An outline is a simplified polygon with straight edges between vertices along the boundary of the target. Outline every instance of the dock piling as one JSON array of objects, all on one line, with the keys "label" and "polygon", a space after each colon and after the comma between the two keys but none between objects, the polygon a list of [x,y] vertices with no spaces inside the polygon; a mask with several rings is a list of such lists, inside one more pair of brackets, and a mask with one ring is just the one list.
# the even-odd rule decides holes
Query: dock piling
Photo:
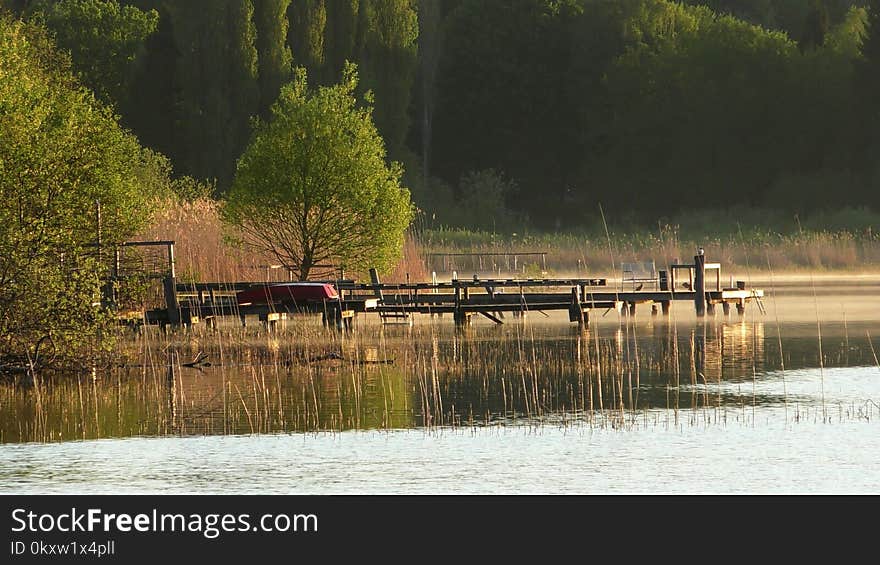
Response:
[{"label": "dock piling", "polygon": [[694,274],[693,289],[695,293],[694,299],[696,314],[699,317],[704,317],[706,313],[705,273],[705,256],[702,252],[694,256]]}]

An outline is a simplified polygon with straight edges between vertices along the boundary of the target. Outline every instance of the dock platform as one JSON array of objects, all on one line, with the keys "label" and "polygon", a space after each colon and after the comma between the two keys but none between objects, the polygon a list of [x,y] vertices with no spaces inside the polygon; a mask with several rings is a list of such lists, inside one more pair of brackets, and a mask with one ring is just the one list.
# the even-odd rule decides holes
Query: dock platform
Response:
[{"label": "dock platform", "polygon": [[[587,327],[592,310],[616,311],[623,317],[634,316],[639,306],[650,306],[653,316],[669,316],[673,302],[692,303],[698,317],[715,314],[718,304],[726,317],[734,309],[742,316],[748,304],[754,302],[763,311],[764,290],[747,288],[743,280],[728,288],[721,287],[720,263],[706,263],[704,255],[697,255],[691,264],[672,264],[665,270],[658,271],[656,280],[646,281],[654,288],[644,289],[645,283],[634,289],[610,288],[605,278],[482,279],[477,277],[430,283],[382,283],[375,270],[371,269],[369,283],[346,280],[322,281],[333,285],[340,296],[334,299],[304,300],[297,303],[237,304],[236,293],[268,283],[250,282],[212,282],[180,283],[171,275],[164,280],[165,307],[145,311],[143,323],[149,324],[189,326],[203,322],[211,328],[222,317],[237,317],[244,325],[248,317],[255,317],[271,331],[295,315],[320,314],[325,325],[341,328],[350,328],[356,315],[374,312],[386,323],[401,322],[411,323],[414,315],[451,315],[456,325],[468,325],[473,315],[481,315],[501,325],[506,312],[520,317],[531,311],[567,311],[571,322]],[[707,274],[714,274],[712,285],[706,285]]]}]

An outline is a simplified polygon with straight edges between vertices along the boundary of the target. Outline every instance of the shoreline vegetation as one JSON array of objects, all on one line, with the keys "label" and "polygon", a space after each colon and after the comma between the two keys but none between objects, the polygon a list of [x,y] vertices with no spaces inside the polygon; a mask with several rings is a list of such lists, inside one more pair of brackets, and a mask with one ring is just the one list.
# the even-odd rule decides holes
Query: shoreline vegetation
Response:
[{"label": "shoreline vegetation", "polygon": [[[785,1],[771,0],[762,11],[734,2],[643,0],[495,0],[314,2],[232,0],[201,5],[127,0],[0,1],[0,148],[0,365],[36,374],[46,364],[93,372],[125,347],[118,317],[155,302],[157,283],[352,278],[364,281],[371,266],[387,281],[449,280],[452,276],[620,278],[623,262],[690,263],[699,248],[729,274],[860,272],[879,268],[880,98],[880,0],[812,2],[784,18],[772,15]],[[123,246],[130,240],[176,241],[173,246]],[[176,312],[174,292],[167,292],[166,313]]]},{"label": "shoreline vegetation", "polygon": [[[401,259],[385,279],[389,282],[430,282],[433,270],[440,279],[450,276],[453,264],[463,278],[477,271],[486,278],[500,271],[499,276],[537,277],[560,275],[613,278],[620,275],[620,262],[655,261],[658,270],[674,261],[688,262],[699,247],[703,247],[708,257],[721,263],[726,272],[732,269],[761,273],[823,274],[880,272],[880,236],[872,226],[880,224],[880,215],[862,210],[845,210],[832,217],[816,217],[802,223],[797,219],[772,219],[764,212],[765,225],[755,224],[762,218],[749,218],[748,211],[740,211],[741,224],[737,224],[735,212],[700,212],[659,223],[653,230],[633,224],[610,225],[607,237],[599,220],[597,230],[577,232],[529,232],[504,234],[458,228],[434,227],[419,219],[408,232]],[[205,197],[192,200],[168,201],[161,207],[152,226],[138,237],[145,239],[172,239],[176,241],[179,277],[184,280],[221,281],[283,279],[285,273],[266,269],[274,262],[270,258],[248,253],[225,242],[217,201]],[[488,254],[546,252],[546,271],[535,258],[525,257],[517,261],[517,272],[502,258],[492,261]],[[479,268],[479,257],[459,259],[457,264],[447,262],[446,270],[441,259],[429,260],[429,254],[464,253],[485,254],[483,266]],[[366,278],[364,273],[346,273],[347,277]],[[783,229],[778,231],[765,227],[771,223]]]}]

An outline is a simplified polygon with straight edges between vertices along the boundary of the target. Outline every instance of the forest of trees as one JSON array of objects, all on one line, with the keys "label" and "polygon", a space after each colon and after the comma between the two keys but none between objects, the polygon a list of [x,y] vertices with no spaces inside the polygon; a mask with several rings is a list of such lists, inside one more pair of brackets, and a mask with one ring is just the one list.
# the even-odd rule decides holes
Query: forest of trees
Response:
[{"label": "forest of trees", "polygon": [[358,64],[361,93],[373,91],[375,121],[391,158],[403,163],[416,205],[441,224],[505,230],[525,225],[546,229],[579,227],[592,220],[599,204],[618,215],[648,221],[686,209],[745,205],[803,213],[846,206],[880,208],[880,30],[880,0],[354,0],[0,0],[15,16],[46,25],[60,47],[69,51],[74,69],[102,102],[111,104],[142,144],[171,158],[175,173],[213,182],[217,196],[227,193],[256,116],[266,117],[282,86],[292,79],[295,66],[305,67],[312,86],[337,83],[347,60]]}]

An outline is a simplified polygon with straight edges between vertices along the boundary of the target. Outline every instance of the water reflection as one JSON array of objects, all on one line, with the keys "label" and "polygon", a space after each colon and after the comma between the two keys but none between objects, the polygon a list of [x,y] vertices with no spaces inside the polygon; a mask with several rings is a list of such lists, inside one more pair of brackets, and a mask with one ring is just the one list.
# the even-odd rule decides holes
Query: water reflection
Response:
[{"label": "water reflection", "polygon": [[[647,411],[669,411],[677,421],[680,410],[703,411],[718,417],[719,411],[821,401],[810,390],[787,390],[786,371],[818,366],[818,339],[805,331],[783,331],[755,321],[678,324],[653,321],[649,323],[597,324],[582,332],[564,326],[516,324],[459,331],[439,324],[381,330],[379,335],[367,331],[335,342],[332,354],[302,354],[281,338],[218,351],[205,340],[182,344],[144,343],[141,358],[162,360],[148,366],[115,369],[102,378],[66,377],[35,388],[11,382],[0,385],[0,442],[43,441],[151,435],[201,435],[294,431],[396,429],[442,426],[478,426],[518,423],[624,421],[642,418]],[[853,326],[824,328],[824,367],[874,364],[867,328]],[[179,360],[192,358],[199,350],[223,362],[201,369],[184,367]]]}]

